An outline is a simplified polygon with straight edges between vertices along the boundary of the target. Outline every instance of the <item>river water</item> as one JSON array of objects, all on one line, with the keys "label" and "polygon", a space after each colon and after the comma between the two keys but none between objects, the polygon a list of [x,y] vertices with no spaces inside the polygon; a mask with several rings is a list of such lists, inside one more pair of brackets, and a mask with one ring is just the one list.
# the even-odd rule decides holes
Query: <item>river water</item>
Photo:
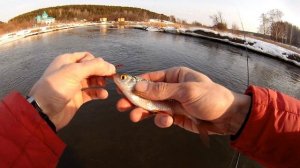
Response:
[{"label": "river water", "polygon": [[[109,29],[102,27],[88,27],[45,34],[24,39],[15,42],[0,46],[0,72],[1,77],[0,88],[0,97],[3,97],[12,90],[17,90],[26,95],[31,87],[38,79],[47,66],[57,55],[70,52],[83,51],[88,51],[114,64],[120,64],[125,65],[118,71],[133,74],[139,74],[144,72],[163,69],[175,66],[186,66],[206,74],[215,81],[237,92],[243,92],[247,87],[246,52],[238,48],[198,38],[129,29]],[[200,167],[227,167],[234,153],[230,147],[228,137],[211,136],[209,148],[205,147],[197,135],[185,131],[175,126],[167,129],[160,129],[154,126],[152,118],[138,123],[131,123],[128,118],[128,113],[119,113],[115,108],[115,103],[120,96],[116,93],[114,85],[110,82],[107,87],[110,93],[109,99],[104,101],[92,101],[83,106],[69,125],[59,132],[59,136],[67,143],[68,147],[60,162],[59,167],[71,166],[76,167]],[[300,68],[293,65],[251,52],[249,52],[249,62],[250,84],[258,85],[275,89],[300,99]],[[243,156],[240,162],[240,167],[260,167],[256,163]]]}]

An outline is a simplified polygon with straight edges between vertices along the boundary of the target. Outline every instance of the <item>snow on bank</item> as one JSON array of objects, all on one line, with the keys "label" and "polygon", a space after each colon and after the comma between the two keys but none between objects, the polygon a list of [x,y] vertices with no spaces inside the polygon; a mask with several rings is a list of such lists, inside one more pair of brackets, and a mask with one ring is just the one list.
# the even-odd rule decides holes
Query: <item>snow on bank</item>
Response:
[{"label": "snow on bank", "polygon": [[149,27],[145,29],[148,31],[157,32],[162,32],[165,30],[161,28],[151,27]]},{"label": "snow on bank", "polygon": [[[203,38],[210,39],[227,43],[233,45],[241,47],[246,47],[250,50],[265,54],[293,63],[298,66],[300,66],[300,55],[293,51],[284,48],[277,45],[249,37],[245,37],[238,35],[226,32],[219,32],[211,29],[195,27],[196,28],[176,28],[172,26],[162,27],[149,27],[143,24],[137,24],[129,26],[132,28],[140,29],[144,30],[156,32],[165,32],[175,34],[179,34],[193,36]],[[61,30],[87,26],[97,25],[100,23],[75,23],[73,24],[63,24],[52,26],[39,27],[23,30],[16,32],[7,34],[0,36],[0,45],[20,39],[39,34]]]},{"label": "snow on bank", "polygon": [[[240,35],[233,34],[228,32],[219,32],[211,29],[205,28],[198,28],[200,27],[185,29],[187,28],[178,28],[172,27],[167,27],[161,28],[158,30],[163,29],[164,32],[175,34],[180,34],[210,39],[227,43],[233,45],[241,47],[246,47],[250,50],[252,50],[260,53],[279,58],[280,59],[290,62],[298,66],[300,66],[300,55],[297,53],[293,51],[284,48],[277,45],[249,37],[245,37]],[[154,27],[149,27],[144,30],[152,31],[157,30],[159,29]]]},{"label": "snow on bank", "polygon": [[[297,53],[293,51],[284,48],[277,45],[273,44],[263,41],[249,37],[246,37],[226,32],[218,32],[210,29],[202,28],[193,28],[184,32],[183,34],[186,34],[194,36],[205,36],[205,33],[208,33],[206,37],[207,38],[217,39],[217,40],[239,46],[246,47],[251,50],[261,53],[269,55],[275,57],[277,57],[286,61],[294,63],[296,65],[300,66],[300,55]],[[216,35],[214,36],[208,36],[212,34]],[[205,32],[203,33],[200,32]]]},{"label": "snow on bank", "polygon": [[8,43],[14,41],[31,36],[45,33],[62,30],[65,29],[69,29],[77,27],[89,26],[99,24],[97,23],[75,23],[73,24],[63,24],[52,26],[48,26],[32,28],[11,33],[5,34],[1,36],[0,37],[0,45]]}]

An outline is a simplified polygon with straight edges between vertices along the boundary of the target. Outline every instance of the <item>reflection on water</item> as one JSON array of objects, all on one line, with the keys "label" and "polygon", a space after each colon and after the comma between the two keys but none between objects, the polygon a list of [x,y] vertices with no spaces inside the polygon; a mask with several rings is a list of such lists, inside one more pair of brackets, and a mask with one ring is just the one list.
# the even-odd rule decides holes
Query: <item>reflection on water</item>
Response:
[{"label": "reflection on water", "polygon": [[[133,74],[137,74],[177,66],[186,66],[205,73],[215,81],[237,92],[242,92],[247,88],[246,54],[243,50],[229,46],[201,39],[154,32],[147,32],[138,30],[89,27],[69,30],[36,36],[5,45],[0,46],[0,55],[1,89],[0,94],[1,98],[12,90],[18,90],[25,95],[55,56],[64,53],[80,51],[89,51],[95,55],[100,56],[112,63],[125,65],[118,71]],[[110,93],[109,99],[104,101],[92,101],[82,107],[69,126],[62,130],[59,134],[68,145],[70,152],[65,155],[59,165],[71,165],[89,167],[226,167],[230,161],[233,154],[226,138],[217,136],[211,138],[211,147],[207,148],[202,145],[198,136],[187,132],[175,126],[169,129],[160,129],[154,126],[152,118],[137,124],[129,122],[127,113],[118,113],[115,108],[115,104],[119,97],[110,81],[107,86]],[[266,57],[249,52],[250,83],[279,90],[300,99],[300,75],[298,67]],[[243,157],[239,166],[244,167],[258,167],[255,163]]]}]

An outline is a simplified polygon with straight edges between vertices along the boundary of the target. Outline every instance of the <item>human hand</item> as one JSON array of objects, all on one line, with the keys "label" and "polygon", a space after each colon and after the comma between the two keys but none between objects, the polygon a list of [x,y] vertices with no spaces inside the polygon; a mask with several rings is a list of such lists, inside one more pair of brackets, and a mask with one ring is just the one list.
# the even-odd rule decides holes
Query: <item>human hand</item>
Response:
[{"label": "human hand", "polygon": [[33,96],[44,112],[54,124],[58,130],[67,125],[73,117],[82,104],[93,99],[106,99],[108,96],[108,92],[103,88],[89,89],[82,91],[83,88],[87,88],[91,86],[96,86],[105,87],[105,76],[109,76],[115,73],[115,67],[101,58],[96,58],[91,54],[87,52],[78,52],[80,53],[66,54],[59,56],[51,63],[42,76],[30,91],[29,96]]},{"label": "human hand", "polygon": [[[141,77],[154,82],[139,82],[135,87],[136,92],[141,96],[147,99],[154,100],[166,100],[171,99],[177,101],[173,108],[174,112],[173,116],[163,113],[158,113],[155,117],[155,124],[161,128],[170,127],[173,123],[191,132],[199,133],[198,127],[188,116],[201,120],[207,121],[212,124],[207,124],[203,125],[209,134],[236,134],[244,121],[250,107],[251,97],[246,95],[235,93],[224,87],[214,82],[203,74],[184,67],[175,68],[143,74]],[[144,109],[133,106],[127,99],[123,98],[117,102],[117,109],[120,111],[125,111],[131,109],[130,117],[133,122],[137,122],[145,118],[149,117],[150,113]]]}]

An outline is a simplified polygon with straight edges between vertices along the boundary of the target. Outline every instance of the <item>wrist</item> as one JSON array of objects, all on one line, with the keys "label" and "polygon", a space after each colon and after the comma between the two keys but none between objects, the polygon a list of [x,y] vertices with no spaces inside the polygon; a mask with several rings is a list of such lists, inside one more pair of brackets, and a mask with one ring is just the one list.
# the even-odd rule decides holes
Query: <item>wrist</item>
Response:
[{"label": "wrist", "polygon": [[241,128],[243,124],[244,123],[251,106],[251,98],[249,95],[245,95],[236,93],[232,93],[234,94],[234,101],[231,108],[230,113],[231,114],[229,118],[228,129],[228,134],[230,135],[234,135],[238,133],[238,132]]},{"label": "wrist", "polygon": [[43,114],[45,114],[54,125],[56,126],[56,124],[53,118],[55,110],[56,109],[51,108],[51,105],[47,102],[51,102],[50,101],[46,99],[50,96],[45,96],[47,91],[48,90],[41,89],[39,85],[40,85],[39,82],[41,81],[38,81],[33,87],[28,95],[28,96],[33,97],[38,104],[39,108],[42,110]]},{"label": "wrist", "polygon": [[26,96],[26,98],[29,104],[30,103],[38,113],[42,119],[46,122],[51,129],[56,133],[56,127],[46,114],[44,112],[41,108],[39,104],[35,99],[33,96]]}]

